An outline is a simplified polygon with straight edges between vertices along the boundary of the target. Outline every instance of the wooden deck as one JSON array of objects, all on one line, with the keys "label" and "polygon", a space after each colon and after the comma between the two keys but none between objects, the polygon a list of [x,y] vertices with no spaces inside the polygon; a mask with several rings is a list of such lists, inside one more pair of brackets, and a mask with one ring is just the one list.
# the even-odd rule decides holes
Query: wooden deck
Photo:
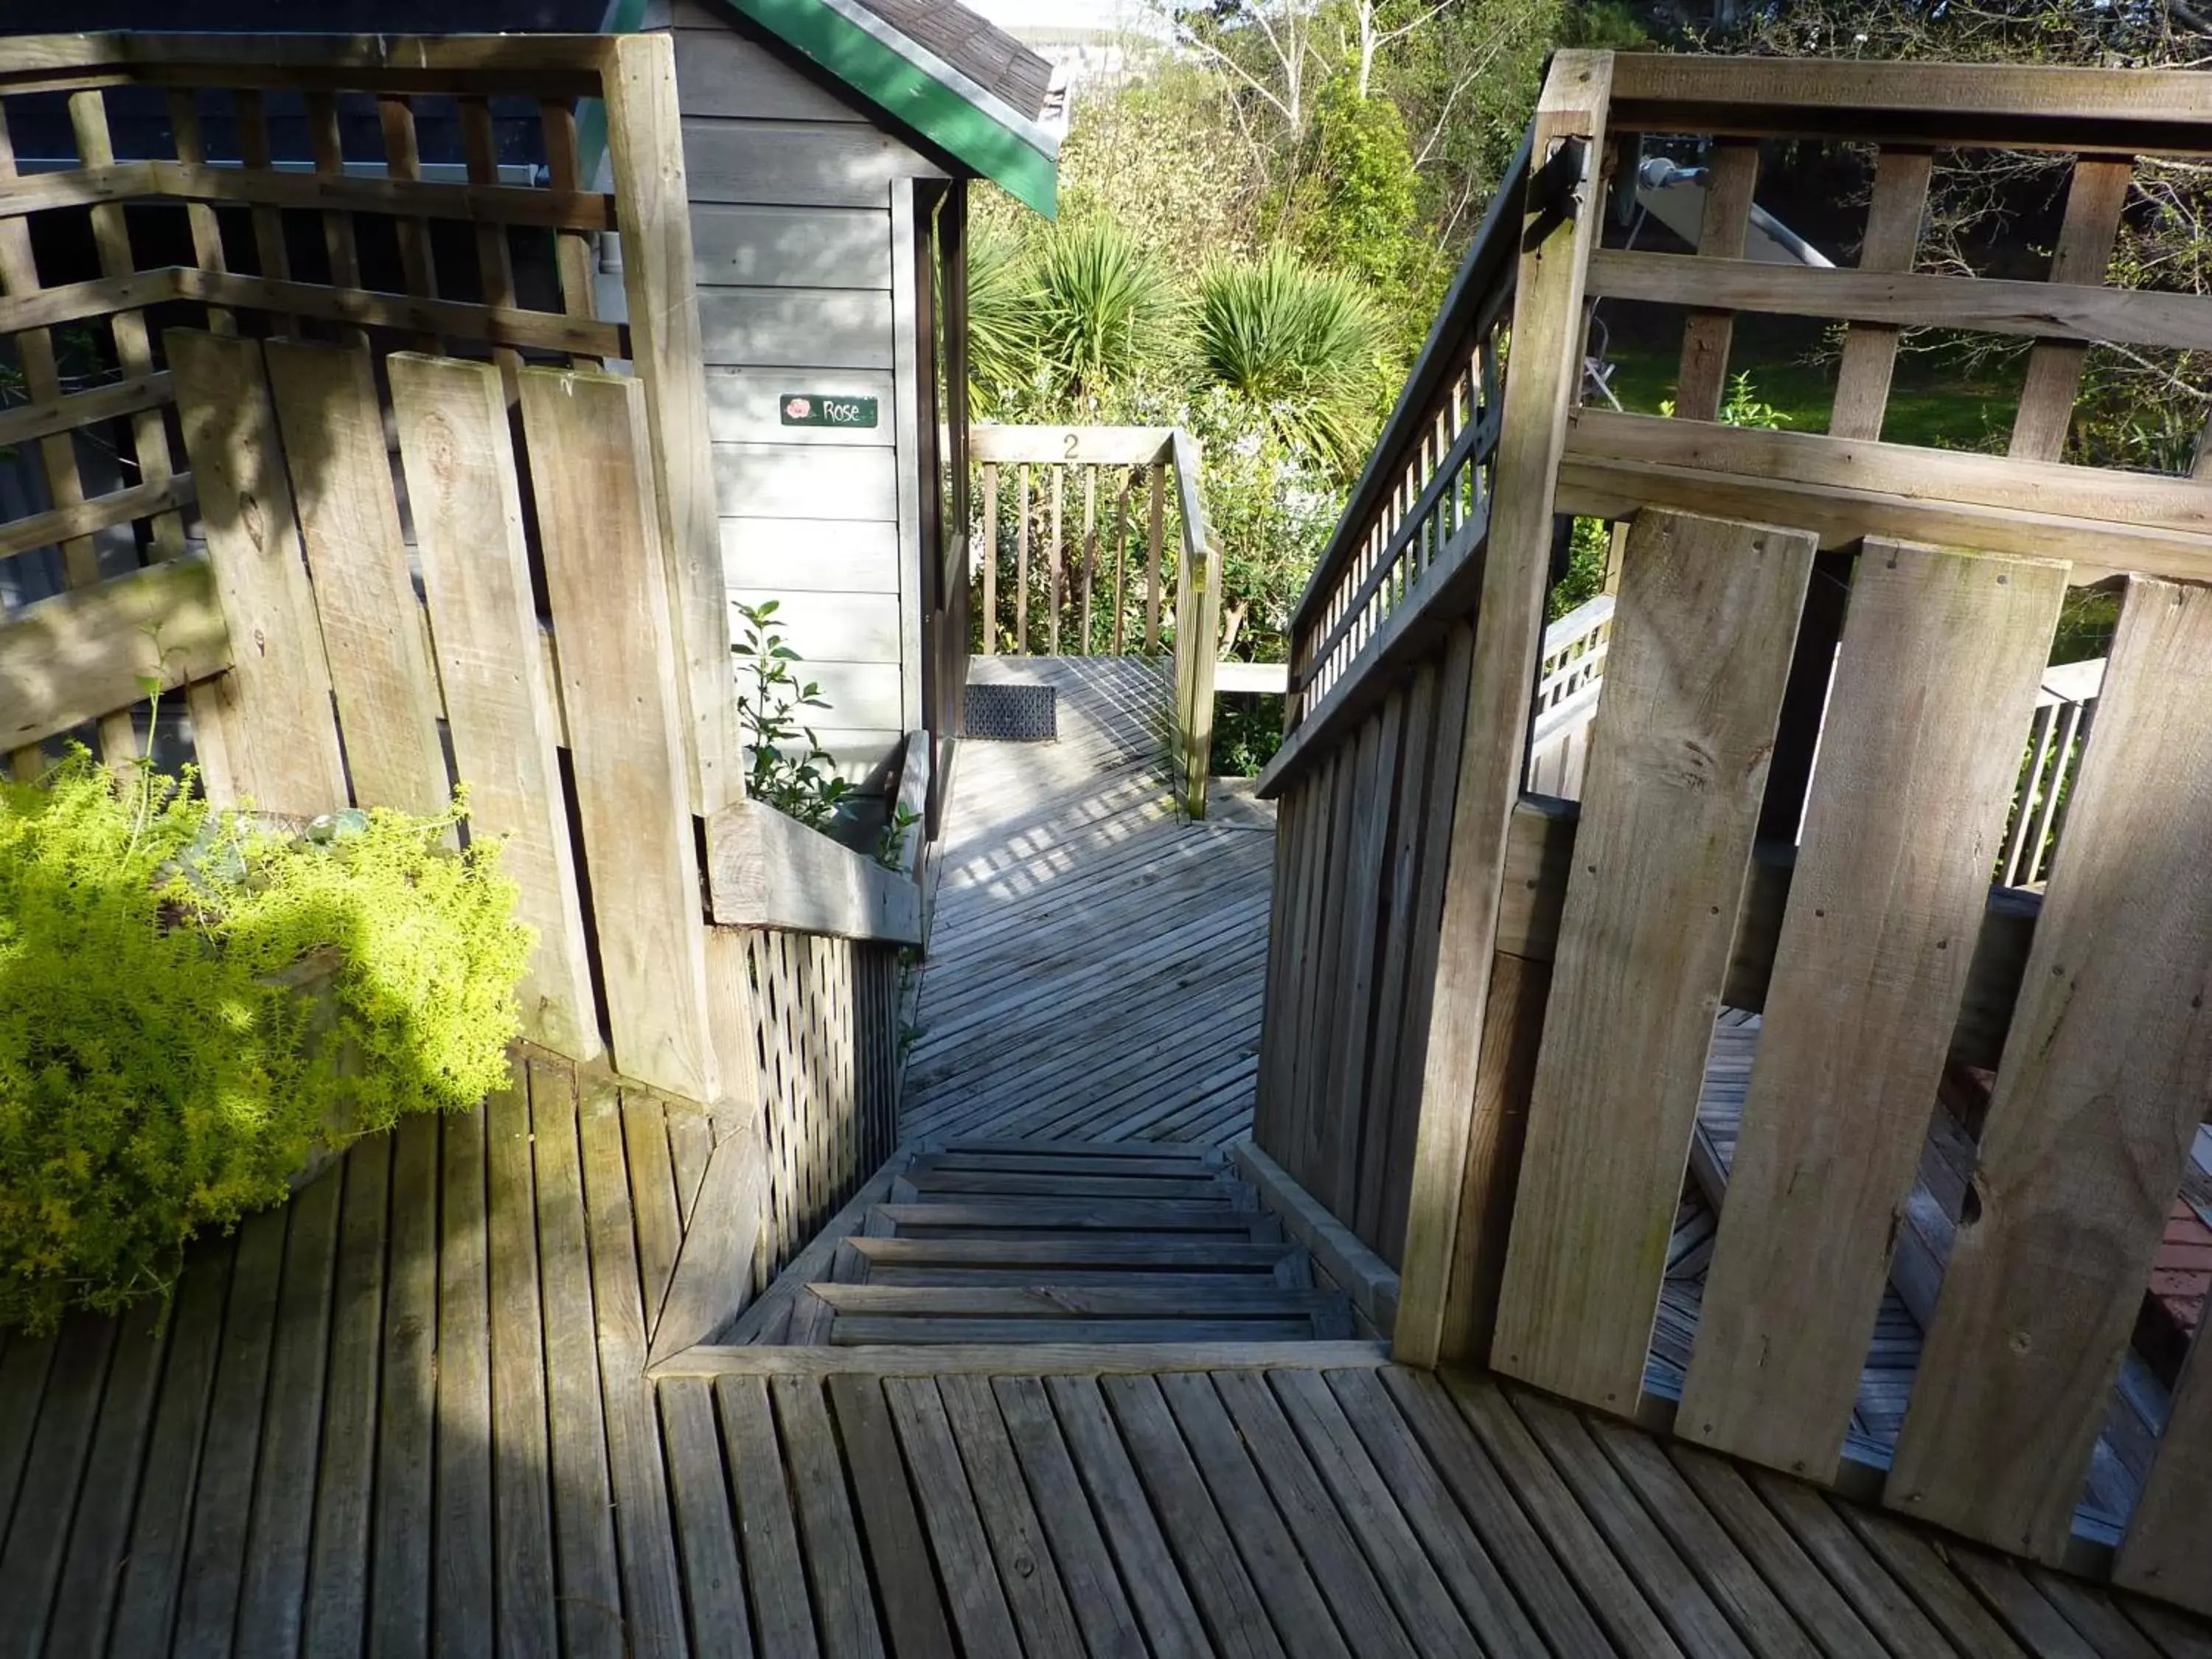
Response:
[{"label": "wooden deck", "polygon": [[[54,1339],[0,1342],[0,1656],[289,1655],[920,1656],[1428,1656],[2208,1659],[2212,1630],[2153,1606],[1948,1541],[1824,1494],[1479,1376],[1392,1368],[1381,1344],[1346,1339],[1344,1310],[1207,1143],[1235,1137],[1248,1110],[1249,1019],[1152,984],[1229,959],[1239,924],[1088,985],[1077,942],[982,972],[958,953],[992,954],[994,911],[1057,915],[1110,959],[1180,913],[1103,873],[1123,855],[1168,860],[1191,917],[1241,915],[1240,881],[1263,887],[1268,836],[1227,825],[1194,831],[1153,814],[1143,749],[1100,716],[1066,750],[964,756],[956,817],[999,767],[1026,757],[1041,785],[1028,817],[963,821],[926,1007],[981,1015],[965,1056],[948,1011],[916,1105],[945,1123],[1005,1065],[1057,1075],[975,1116],[997,1139],[915,1143],[859,1202],[896,1212],[829,1253],[870,1261],[867,1273],[827,1272],[819,1332],[647,1357],[711,1149],[711,1121],[602,1073],[532,1053],[486,1108],[363,1143],[283,1208],[194,1248],[169,1318],[71,1319]],[[1154,1272],[1218,1340],[1146,1340],[1123,1285],[1070,1274]],[[1055,1220],[1052,1191],[1119,1158],[1124,1187]],[[919,1333],[914,1324],[981,1288],[1003,1310],[998,1322]],[[1038,1231],[1060,1287],[1042,1308],[1026,1290]],[[1155,1034],[1132,1038],[1109,989],[1146,1001]],[[1151,1262],[1130,1224],[1181,1238]],[[1094,1138],[1080,1144],[1034,1132],[1074,1122]]]},{"label": "wooden deck", "polygon": [[973,679],[1054,685],[1060,736],[1055,744],[966,743],[958,754],[917,1024],[922,1028],[907,1073],[902,1126],[907,1139],[1020,1136],[1227,1143],[1249,1132],[1265,962],[1273,811],[1231,787],[1218,789],[1206,822],[1182,822],[1170,799],[1164,750],[1167,691],[1157,669],[1134,658],[978,658]]}]

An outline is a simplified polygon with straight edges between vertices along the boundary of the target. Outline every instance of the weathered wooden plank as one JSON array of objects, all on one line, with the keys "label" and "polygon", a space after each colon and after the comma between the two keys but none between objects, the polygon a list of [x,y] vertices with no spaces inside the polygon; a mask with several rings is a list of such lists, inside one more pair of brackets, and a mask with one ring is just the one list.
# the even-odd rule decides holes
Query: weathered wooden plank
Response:
[{"label": "weathered wooden plank", "polygon": [[1907,1591],[1956,1649],[1973,1659],[2021,1659],[2023,1651],[1962,1581],[1950,1571],[1940,1552],[1926,1539],[1887,1516],[1840,1502],[1835,1506],[1860,1540]]},{"label": "weathered wooden plank", "polygon": [[[1816,1562],[1865,1624],[1899,1659],[1948,1659],[1953,1650],[1920,1607],[1838,1516],[1824,1497],[1809,1486],[1754,1469],[1746,1477],[1808,1556]],[[1701,1454],[1684,1453],[1681,1459],[1686,1469],[1706,1462]]]},{"label": "weathered wooden plank", "polygon": [[765,1151],[758,1131],[748,1124],[723,1133],[710,1152],[690,1227],[686,1228],[666,1298],[659,1310],[652,1328],[651,1358],[656,1363],[711,1337],[743,1311],[752,1295],[752,1269],[765,1213],[767,1176]]},{"label": "weathered wooden plank", "polygon": [[733,1526],[710,1384],[696,1379],[673,1381],[656,1390],[663,1435],[690,1620],[690,1651],[697,1656],[749,1659],[753,1653],[736,1531]]},{"label": "weathered wooden plank", "polygon": [[[957,1447],[1005,1595],[1024,1646],[1030,1652],[1076,1653],[1085,1648],[1062,1568],[1047,1545],[1047,1528],[1033,1503],[989,1380],[957,1376],[935,1384],[952,1441]],[[1142,1652],[1141,1642],[1110,1568],[1101,1583],[1094,1558],[1080,1565],[1076,1589],[1107,1598],[1100,1622],[1106,1651]],[[1079,1492],[1061,1492],[1057,1501],[1083,1504]]]},{"label": "weathered wooden plank", "polygon": [[41,742],[144,700],[149,680],[167,690],[217,675],[232,665],[232,651],[211,568],[204,559],[188,556],[149,566],[92,586],[74,589],[13,610],[0,626],[0,753]]},{"label": "weathered wooden plank", "polygon": [[[2057,294],[2103,283],[2134,173],[2133,156],[2077,156],[2047,283],[2033,285]],[[2087,343],[2054,338],[2058,330],[2037,329],[2037,344],[2031,349],[2008,453],[2013,456],[2056,461],[2064,449],[2087,350]],[[2133,297],[2094,287],[2081,295],[2097,312],[2097,337],[2130,343],[2182,343],[2178,340],[2149,341],[2139,337],[2149,329],[2122,331],[2136,319],[2149,321]],[[2045,301],[2045,309],[2062,315],[2068,307]],[[2202,316],[2179,321],[2204,324]],[[2212,341],[2212,329],[2203,329],[2206,341]]]},{"label": "weathered wooden plank", "polygon": [[2212,1614],[2212,1583],[2205,1571],[2207,1516],[2212,1516],[2212,1348],[2201,1342],[2192,1344],[2174,1390],[2171,1412],[2141,1498],[2130,1520],[2112,1571],[2115,1583]]},{"label": "weathered wooden plank", "polygon": [[552,1514],[563,1652],[621,1656],[627,1652],[620,1613],[622,1595],[606,1454],[574,1073],[567,1065],[532,1059],[529,1069],[550,1465]]},{"label": "weathered wooden plank", "polygon": [[704,817],[744,792],[736,772],[738,749],[726,589],[720,562],[716,499],[709,456],[700,307],[696,286],[689,198],[705,199],[709,192],[687,185],[672,43],[665,34],[621,34],[611,40],[602,83],[608,146],[623,249],[623,277],[637,380],[631,398],[642,407],[646,445],[631,441],[635,474],[657,528],[664,623],[662,654],[673,654],[681,759],[690,812]]},{"label": "weathered wooden plank", "polygon": [[[1340,1422],[1355,1433],[1382,1489],[1397,1505],[1486,1654],[1533,1658],[1550,1652],[1531,1617],[1551,1624],[1555,1595],[1578,1644],[1561,1650],[1597,1656],[1612,1650],[1512,1504],[1481,1517],[1484,1527],[1516,1526],[1516,1543],[1532,1547],[1533,1582],[1517,1592],[1472,1523],[1442,1470],[1453,1452],[1462,1463],[1469,1460],[1463,1431],[1446,1455],[1432,1458],[1416,1437],[1373,1372],[1344,1371],[1327,1374],[1326,1383],[1340,1407],[1328,1431],[1336,1437]],[[1307,1392],[1292,1373],[1276,1373],[1273,1379],[1279,1393]],[[1496,1481],[1486,1467],[1482,1479]],[[1316,1395],[1314,1414],[1322,1415]]]},{"label": "weathered wooden plank", "polygon": [[[1745,250],[1759,166],[1759,145],[1739,139],[1721,139],[1713,145],[1707,165],[1705,202],[1698,248],[1700,267],[1713,260],[1740,261]],[[1676,417],[1708,422],[1717,421],[1726,390],[1734,317],[1729,309],[1692,309],[1685,321],[1674,410]],[[1592,254],[1591,290],[1603,293],[1605,250]]]},{"label": "weathered wooden plank", "polygon": [[895,184],[909,178],[944,176],[941,171],[891,134],[870,125],[693,118],[682,124],[682,173],[696,202],[769,203],[809,206],[883,208],[893,195]]},{"label": "weathered wooden plank", "polygon": [[1564,198],[1577,206],[1563,216],[1536,203],[1526,212],[1514,318],[1515,371],[1508,385],[1498,449],[1464,740],[1459,752],[1438,954],[1427,1021],[1395,1352],[1407,1364],[1432,1365],[1441,1355],[1462,1209],[1461,1194],[1490,980],[1504,847],[1525,748],[1525,714],[1535,674],[1553,526],[1553,483],[1583,362],[1584,269],[1599,230],[1597,181],[1611,83],[1611,58],[1580,52],[1557,55],[1547,76],[1532,133],[1534,154],[1571,169]]},{"label": "weathered wooden plank", "polygon": [[[1242,1421],[1246,1414],[1238,1395],[1255,1403],[1271,1382],[1273,1394],[1328,1494],[1333,1497],[1417,1653],[1455,1652],[1475,1645],[1475,1638],[1390,1486],[1363,1446],[1328,1382],[1317,1373],[1284,1371],[1261,1378],[1224,1374],[1216,1383]],[[1375,1637],[1362,1635],[1359,1651],[1375,1649]],[[1332,1607],[1343,1618],[1350,1609],[1333,1595]],[[1540,1650],[1532,1632],[1528,1632],[1531,1651]],[[1262,1467],[1278,1468],[1278,1460],[1268,1459]]]},{"label": "weathered wooden plank", "polygon": [[[683,1656],[685,1643],[684,1602],[652,1382],[644,1375],[647,1344],[641,1295],[635,1210],[623,1153],[623,1114],[637,1109],[611,1079],[595,1079],[582,1087],[579,1109],[592,1293],[608,1468],[619,1550],[624,1635],[631,1650]],[[646,1104],[658,1127],[658,1103]]]},{"label": "weathered wooden plank", "polygon": [[349,775],[359,803],[431,814],[444,809],[451,795],[438,729],[439,703],[408,565],[385,441],[383,416],[368,350],[275,340],[264,347],[271,398],[294,490],[331,684],[336,696]]},{"label": "weathered wooden plank", "polygon": [[309,1183],[290,1200],[290,1225],[269,1377],[269,1396],[247,1545],[234,1652],[241,1656],[289,1655],[298,1650],[303,1626],[325,1401],[329,1334],[340,1231],[343,1170],[334,1166]]},{"label": "weathered wooden plank", "polygon": [[[190,1536],[176,1607],[173,1650],[181,1654],[227,1651],[234,1638],[276,1312],[278,1306],[287,1217],[282,1209],[259,1212],[241,1224],[213,1391],[192,1503]],[[116,1640],[130,1627],[119,1622]]]},{"label": "weathered wooden plank", "polygon": [[[1073,1437],[1081,1425],[1077,1456],[1088,1461],[1085,1445],[1100,1430],[1101,1395],[1109,1403],[1126,1456],[1133,1462],[1216,1650],[1240,1655],[1280,1655],[1285,1650],[1213,1498],[1153,1377],[1057,1380],[1048,1385],[1063,1424]],[[1318,1636],[1325,1641],[1336,1634],[1325,1617]],[[1257,1534],[1249,1541],[1255,1549],[1265,1542]]]},{"label": "weathered wooden plank", "polygon": [[[902,1654],[910,1648],[952,1652],[945,1618],[959,1634],[961,1651],[987,1659],[1018,1659],[1022,1648],[953,1434],[933,1379],[887,1378],[880,1384],[849,1376],[830,1380],[869,1524],[872,1562],[892,1627],[892,1646]],[[887,1473],[903,1499],[908,1472],[944,1590],[942,1605],[922,1547],[886,1549],[910,1528],[915,1547],[922,1543],[912,1506],[905,1506],[884,1537],[866,1511],[869,1486]],[[856,1434],[849,1401],[859,1405],[861,1423],[874,1416],[880,1432]],[[861,1468],[888,1457],[889,1470]],[[882,1429],[896,1425],[896,1442]],[[906,1469],[896,1461],[902,1446]]]},{"label": "weathered wooden plank", "polygon": [[549,592],[555,618],[577,808],[593,898],[613,1058],[623,1074],[690,1100],[710,1103],[717,1096],[694,838],[686,805],[685,714],[678,681],[659,524],[645,492],[654,472],[638,379],[533,369],[518,376]]},{"label": "weathered wooden plank", "polygon": [[494,1534],[497,1542],[495,1593],[501,1647],[520,1659],[537,1659],[556,1651],[557,1636],[552,1524],[548,1477],[547,1389],[538,1273],[537,1206],[532,1165],[532,1115],[526,1064],[518,1060],[507,1085],[489,1096],[484,1108],[488,1179],[486,1236],[489,1327]]},{"label": "weathered wooden plank", "polygon": [[0,1605],[17,1609],[20,1615],[0,1644],[24,1654],[36,1652],[63,1565],[70,1519],[76,1508],[85,1461],[93,1442],[117,1332],[114,1320],[81,1310],[66,1316],[58,1334],[40,1404],[0,1559]]},{"label": "weathered wooden plank", "polygon": [[[1867,221],[1857,269],[1863,271],[1900,271],[1911,270],[1917,248],[1932,170],[1932,155],[1929,150],[1884,146],[1875,158]],[[1836,437],[1880,439],[1900,329],[1895,325],[1856,323],[1845,330],[1827,431]]]},{"label": "weathered wooden plank", "polygon": [[619,1115],[632,1201],[644,1334],[648,1340],[666,1295],[683,1243],[684,1229],[679,1213],[665,1109],[662,1102],[642,1090],[626,1090]]},{"label": "weathered wooden plank", "polygon": [[2055,1565],[2067,1546],[2081,1487],[2162,1229],[2197,1127],[2212,1105],[2212,1018],[2203,1007],[2212,972],[2212,880],[2198,855],[2212,823],[2212,590],[2137,579],[2128,585],[2092,737],[2083,757],[2005,1054],[1982,1133],[1972,1215],[1959,1228],[1885,1499],[1908,1512]]},{"label": "weathered wooden plank", "polygon": [[[823,1650],[832,1659],[880,1659],[886,1649],[877,1620],[868,1565],[848,1492],[845,1473],[819,1380],[779,1375],[771,1382],[776,1419],[797,1504],[811,1584],[816,1599]],[[908,1505],[905,1540],[918,1559],[925,1548],[902,1486],[898,1498]],[[865,1488],[869,1497],[889,1496],[887,1490],[869,1482]],[[871,1517],[879,1528],[890,1516]],[[879,1389],[879,1383],[869,1379],[864,1386]]]},{"label": "weathered wooden plank", "polygon": [[1586,787],[1589,811],[1579,828],[1531,1101],[1526,1149],[1491,1356],[1497,1367],[1565,1395],[1627,1411],[1637,1400],[1713,1019],[1725,972],[1775,726],[1814,550],[1810,536],[1650,512],[1632,529],[1608,662],[1608,693],[1595,722]]},{"label": "weathered wooden plank", "polygon": [[[779,371],[787,392],[840,392],[856,377],[890,379],[895,353],[892,296],[889,290],[797,288],[762,289],[706,288],[698,292],[704,361],[710,366],[773,368]],[[888,443],[888,430],[860,434],[878,444]],[[886,251],[890,244],[886,226],[881,236]],[[780,433],[769,433],[771,441],[783,441]]]},{"label": "weathered wooden plank", "polygon": [[[27,1602],[21,1637],[27,1650],[38,1651],[42,1636],[46,1650],[56,1654],[104,1652],[118,1583],[127,1563],[126,1549],[141,1471],[152,1441],[155,1410],[173,1321],[183,1310],[149,1299],[120,1318],[94,1438],[78,1483],[75,1515],[67,1529],[67,1546],[49,1616],[44,1607]],[[52,1513],[25,1498],[15,1511],[33,1524],[49,1524]]]},{"label": "weathered wooden plank", "polygon": [[714,1399],[744,1539],[743,1558],[763,1651],[769,1655],[811,1659],[818,1653],[793,1504],[764,1378],[726,1376],[714,1382]]},{"label": "weathered wooden plank", "polygon": [[912,880],[760,802],[733,802],[707,820],[708,895],[714,921],[719,925],[758,927],[915,945],[922,943],[920,890]]},{"label": "weathered wooden plank", "polygon": [[[178,1291],[161,1374],[161,1392],[141,1481],[141,1495],[131,1519],[127,1553],[113,1567],[118,1579],[111,1635],[112,1652],[160,1651],[170,1640],[220,1346],[225,1300],[234,1251],[229,1242],[210,1242],[193,1252]],[[16,1338],[8,1350],[9,1369],[31,1346]],[[21,1422],[28,1433],[29,1414],[0,1413],[0,1423]],[[66,1620],[56,1627],[57,1640],[66,1630]]]},{"label": "weathered wooden plank", "polygon": [[494,1644],[496,1571],[494,1558],[496,1487],[489,1272],[487,1113],[483,1110],[443,1121],[441,1232],[437,1258],[436,1442],[434,1589],[434,1626],[439,1644],[461,1652],[489,1650]]},{"label": "weathered wooden plank", "polygon": [[558,757],[558,714],[538,665],[541,648],[505,396],[496,371],[488,365],[395,353],[386,361],[458,774],[468,790],[471,826],[501,840],[501,868],[519,886],[518,915],[538,937],[520,994],[526,1033],[566,1055],[589,1059],[599,1052],[599,1027]]},{"label": "weathered wooden plank", "polygon": [[[1465,1428],[1471,1428],[1486,1458],[1482,1472],[1494,1471],[1514,1501],[1498,1506],[1504,1514],[1522,1510],[1587,1600],[1589,1610],[1624,1653],[1677,1655],[1683,1651],[1577,1500],[1498,1387],[1489,1381],[1448,1371],[1441,1383],[1394,1367],[1383,1377],[1401,1407],[1419,1402],[1441,1409],[1447,1389]],[[1443,1441],[1441,1428],[1422,1433],[1431,1451]]]},{"label": "weathered wooden plank", "polygon": [[378,1424],[392,1140],[388,1133],[359,1140],[347,1152],[337,1263],[330,1316],[330,1349],[322,1399],[323,1428],[316,1486],[304,1640],[307,1650],[358,1651],[366,1621]]},{"label": "weathered wooden plank", "polygon": [[235,657],[233,671],[240,740],[230,759],[237,790],[262,810],[313,815],[346,805],[348,796],[337,732],[331,713],[331,686],[312,592],[299,548],[292,489],[285,471],[258,343],[185,330],[169,330],[163,342],[177,387],[179,415],[199,499],[218,593],[231,638],[254,641],[254,649]]},{"label": "weathered wooden plank", "polygon": [[1759,1046],[1677,1428],[1691,1439],[1818,1480],[1832,1479],[1856,1403],[1859,1374],[1887,1280],[1894,1213],[1911,1188],[1965,988],[1995,854],[2017,781],[2021,750],[2066,586],[2060,567],[1977,557],[1869,539],[1859,561]]},{"label": "weathered wooden plank", "polygon": [[372,1655],[414,1653],[428,1647],[431,1629],[437,1407],[439,1249],[438,1203],[441,1123],[434,1115],[418,1115],[404,1117],[394,1132],[389,1254],[386,1285],[374,1527],[371,1541],[368,1646]]}]

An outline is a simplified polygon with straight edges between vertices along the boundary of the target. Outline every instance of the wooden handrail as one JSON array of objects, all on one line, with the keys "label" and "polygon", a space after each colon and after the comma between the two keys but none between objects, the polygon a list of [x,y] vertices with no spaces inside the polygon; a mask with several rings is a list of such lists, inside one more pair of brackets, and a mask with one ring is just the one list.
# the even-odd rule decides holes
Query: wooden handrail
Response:
[{"label": "wooden handrail", "polygon": [[908,877],[758,801],[743,800],[729,804],[706,820],[708,908],[714,923],[912,945],[923,943],[919,886]]},{"label": "wooden handrail", "polygon": [[1177,428],[1171,432],[1162,453],[1173,474],[1182,526],[1176,602],[1174,750],[1183,807],[1192,819],[1206,817],[1221,606],[1221,562],[1207,535],[1200,480],[1201,447],[1191,434]]}]

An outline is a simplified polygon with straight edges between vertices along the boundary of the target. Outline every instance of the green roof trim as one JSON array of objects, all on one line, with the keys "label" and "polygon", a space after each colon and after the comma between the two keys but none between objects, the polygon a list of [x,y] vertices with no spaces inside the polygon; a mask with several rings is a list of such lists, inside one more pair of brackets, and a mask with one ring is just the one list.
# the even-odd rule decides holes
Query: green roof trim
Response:
[{"label": "green roof trim", "polygon": [[893,32],[887,23],[872,29],[835,0],[724,0],[728,4],[897,120],[1048,218],[1056,216],[1057,160],[1048,135],[918,45],[895,46],[882,37]]}]

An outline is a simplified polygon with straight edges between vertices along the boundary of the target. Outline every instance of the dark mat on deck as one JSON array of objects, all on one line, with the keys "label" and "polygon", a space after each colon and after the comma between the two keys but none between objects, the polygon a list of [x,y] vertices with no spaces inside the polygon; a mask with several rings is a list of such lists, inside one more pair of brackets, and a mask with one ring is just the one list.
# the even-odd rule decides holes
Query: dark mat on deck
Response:
[{"label": "dark mat on deck", "polygon": [[1053,741],[1057,739],[1056,688],[1049,685],[999,684],[971,684],[965,689],[965,735],[971,739],[1022,742]]}]

